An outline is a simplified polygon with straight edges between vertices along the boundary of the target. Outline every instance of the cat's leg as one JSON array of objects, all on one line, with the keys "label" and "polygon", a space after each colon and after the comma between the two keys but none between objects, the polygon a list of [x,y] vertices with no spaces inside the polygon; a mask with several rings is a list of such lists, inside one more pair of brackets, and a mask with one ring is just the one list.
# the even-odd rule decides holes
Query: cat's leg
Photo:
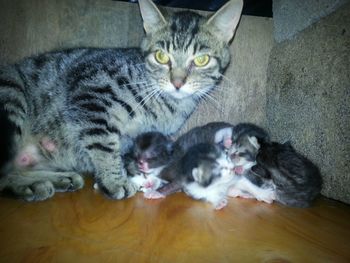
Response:
[{"label": "cat's leg", "polygon": [[119,136],[115,134],[109,136],[104,136],[102,140],[97,138],[86,138],[83,142],[85,146],[83,147],[87,150],[94,168],[94,176],[99,189],[109,197],[115,199],[121,199],[132,196],[136,193],[139,187],[128,178],[123,164],[119,149],[119,142],[120,144]]},{"label": "cat's leg", "polygon": [[14,193],[18,197],[28,201],[41,201],[49,198],[53,196],[55,192],[59,192],[74,191],[80,189],[84,186],[84,181],[81,175],[74,172],[66,172],[44,171],[41,170],[37,171],[26,170],[28,171],[18,171],[11,173],[5,177],[1,179],[0,184],[0,190],[7,189]]}]

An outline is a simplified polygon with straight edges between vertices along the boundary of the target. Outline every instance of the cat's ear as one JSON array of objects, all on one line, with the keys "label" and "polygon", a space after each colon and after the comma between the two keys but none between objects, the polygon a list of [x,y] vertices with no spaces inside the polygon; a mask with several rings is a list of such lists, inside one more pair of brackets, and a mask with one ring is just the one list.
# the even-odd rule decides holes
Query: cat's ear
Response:
[{"label": "cat's ear", "polygon": [[254,136],[249,136],[248,139],[251,144],[258,150],[260,147],[260,146],[256,137]]},{"label": "cat's ear", "polygon": [[166,24],[166,20],[165,19],[154,3],[150,0],[139,0],[139,3],[141,15],[143,19],[143,25],[147,35],[152,33],[160,27]]},{"label": "cat's ear", "polygon": [[207,22],[208,25],[214,28],[213,32],[217,35],[218,38],[228,43],[233,37],[240,19],[243,6],[243,0],[230,0],[213,15]]}]

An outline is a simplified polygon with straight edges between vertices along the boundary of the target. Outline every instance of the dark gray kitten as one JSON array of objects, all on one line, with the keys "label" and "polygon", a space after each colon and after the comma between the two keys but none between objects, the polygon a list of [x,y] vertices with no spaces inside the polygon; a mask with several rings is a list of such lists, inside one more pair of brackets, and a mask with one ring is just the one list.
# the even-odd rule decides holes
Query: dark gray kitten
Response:
[{"label": "dark gray kitten", "polygon": [[130,142],[140,133],[155,130],[159,131],[167,135],[177,132],[197,106],[199,100],[217,86],[230,60],[228,45],[233,36],[240,18],[243,0],[232,0],[225,4],[218,12],[208,19],[191,12],[180,12],[165,18],[151,0],[139,0],[146,35],[141,44],[141,48],[109,49],[84,48],[48,53],[26,59],[19,63],[0,69],[0,110],[7,116],[6,120],[12,128],[11,135],[13,146],[9,152],[13,156],[28,143],[29,138],[48,138],[54,142],[59,150],[47,160],[40,165],[40,169],[20,170],[11,161],[7,162],[1,170],[0,190],[8,189],[16,195],[29,201],[43,200],[53,196],[56,191],[73,191],[83,187],[82,173],[93,173],[99,188],[110,198],[121,199],[133,195],[138,188],[127,179],[121,157],[130,146]]},{"label": "dark gray kitten", "polygon": [[149,190],[156,190],[162,185],[163,181],[158,176],[162,170],[173,158],[173,140],[159,132],[146,132],[148,133],[143,133],[136,137],[131,152],[123,156],[123,158],[128,176],[132,181],[138,185],[139,189],[145,192]]},{"label": "dark gray kitten", "polygon": [[193,128],[179,137],[175,142],[173,147],[175,156],[181,156],[185,154],[189,148],[197,144],[204,143],[220,144],[224,149],[226,140],[229,140],[231,144],[233,125],[225,122],[211,122],[202,126],[198,126]]},{"label": "dark gray kitten", "polygon": [[322,186],[322,178],[317,166],[304,156],[299,153],[288,143],[282,144],[275,142],[267,143],[265,142],[261,144],[256,160],[258,164],[252,168],[252,171],[265,180],[271,180],[275,188],[276,201],[277,201],[285,205],[297,207],[306,207],[310,206],[312,202],[320,193]]}]

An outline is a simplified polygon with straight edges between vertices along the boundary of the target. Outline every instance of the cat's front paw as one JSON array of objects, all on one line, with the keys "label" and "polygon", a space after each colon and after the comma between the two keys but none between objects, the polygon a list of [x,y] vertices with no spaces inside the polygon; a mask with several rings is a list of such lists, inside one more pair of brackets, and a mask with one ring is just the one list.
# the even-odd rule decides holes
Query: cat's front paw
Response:
[{"label": "cat's front paw", "polygon": [[105,194],[109,197],[113,199],[118,199],[118,200],[130,197],[134,195],[137,191],[139,187],[134,183],[129,180],[123,180],[122,182],[116,181],[110,181],[108,184],[104,183],[105,184],[98,183],[98,188]]},{"label": "cat's front paw", "polygon": [[73,172],[68,172],[66,173],[62,173],[62,175],[57,175],[57,177],[53,182],[56,192],[76,191],[77,190],[81,189],[84,185],[84,181],[81,175],[78,174]]}]

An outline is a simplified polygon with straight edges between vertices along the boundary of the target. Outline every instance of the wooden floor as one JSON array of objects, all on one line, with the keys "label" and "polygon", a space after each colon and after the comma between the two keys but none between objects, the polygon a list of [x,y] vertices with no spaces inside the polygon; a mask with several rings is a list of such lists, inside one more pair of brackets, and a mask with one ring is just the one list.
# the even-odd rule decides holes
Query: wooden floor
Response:
[{"label": "wooden floor", "polygon": [[163,200],[144,200],[141,193],[127,200],[119,201],[109,200],[93,190],[89,180],[84,189],[75,193],[58,193],[52,200],[36,203],[31,203],[0,197],[0,262],[155,262],[294,262],[350,262],[350,206],[323,198],[318,200],[312,208],[304,209],[289,208],[276,204],[270,205],[251,200],[237,199],[230,199],[228,206],[221,211],[214,211],[210,204],[190,199],[180,192]]}]

